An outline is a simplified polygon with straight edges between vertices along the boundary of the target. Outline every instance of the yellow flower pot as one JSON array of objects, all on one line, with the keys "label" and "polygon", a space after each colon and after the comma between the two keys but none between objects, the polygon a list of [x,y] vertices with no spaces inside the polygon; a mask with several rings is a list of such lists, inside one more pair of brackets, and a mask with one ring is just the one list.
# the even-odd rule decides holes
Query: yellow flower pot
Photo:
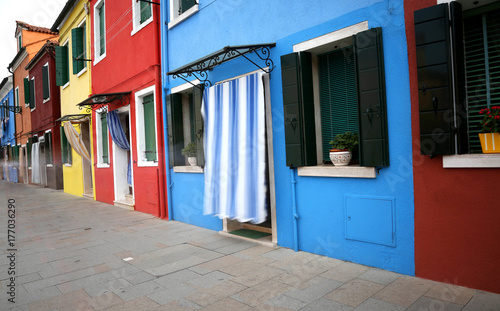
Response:
[{"label": "yellow flower pot", "polygon": [[500,153],[500,134],[498,133],[480,133],[479,136],[483,153]]}]

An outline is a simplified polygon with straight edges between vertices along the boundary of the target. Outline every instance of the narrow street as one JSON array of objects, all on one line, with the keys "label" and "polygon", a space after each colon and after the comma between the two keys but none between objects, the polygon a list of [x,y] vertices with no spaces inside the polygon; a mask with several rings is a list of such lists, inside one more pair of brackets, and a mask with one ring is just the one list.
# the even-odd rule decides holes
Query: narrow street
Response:
[{"label": "narrow street", "polygon": [[0,310],[78,310],[276,310],[384,310],[500,310],[500,295],[402,275],[361,265],[278,247],[272,248],[241,240],[220,235],[216,232],[179,222],[161,220],[147,214],[123,209],[84,198],[77,197],[55,190],[0,181],[0,243],[2,250],[0,261]]}]

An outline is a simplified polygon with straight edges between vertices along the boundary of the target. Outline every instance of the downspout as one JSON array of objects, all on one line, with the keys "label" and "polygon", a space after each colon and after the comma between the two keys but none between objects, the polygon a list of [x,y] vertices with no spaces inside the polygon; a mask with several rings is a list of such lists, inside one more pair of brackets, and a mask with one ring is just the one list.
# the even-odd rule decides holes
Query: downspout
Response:
[{"label": "downspout", "polygon": [[[165,158],[162,149],[158,149],[158,171],[159,190],[159,209],[158,214],[161,219],[165,219],[167,215],[166,214],[165,192],[162,190],[165,189],[165,176],[164,172],[165,166]],[[161,46],[159,43],[160,36],[159,29],[161,24],[159,18],[160,17],[158,13],[160,9],[155,5],[153,5],[155,25],[154,29],[155,53],[155,64],[161,64],[161,51],[160,53]],[[157,90],[160,89],[161,85],[160,79],[162,74],[160,66],[155,66],[155,87]],[[161,120],[163,114],[162,103],[161,102],[156,106],[160,108],[157,114],[157,119]],[[163,133],[161,130],[161,126],[157,126],[157,132],[159,133],[160,139],[164,140],[163,137]]]},{"label": "downspout", "polygon": [[291,180],[292,196],[292,202],[293,222],[294,244],[294,249],[297,253],[299,249],[298,232],[298,222],[299,216],[297,212],[296,191],[296,182],[297,184],[295,177],[295,168],[291,168],[290,171]]},{"label": "downspout", "polygon": [[172,197],[172,186],[171,175],[168,158],[169,152],[168,134],[167,129],[168,127],[167,122],[166,101],[165,101],[169,85],[166,73],[169,72],[168,65],[168,24],[167,26],[168,18],[168,6],[166,1],[161,1],[160,8],[164,8],[161,11],[161,44],[164,52],[161,58],[161,62],[162,74],[161,72],[162,89],[163,121],[163,132],[165,160],[165,168],[167,188],[168,216],[168,220],[173,220]]}]

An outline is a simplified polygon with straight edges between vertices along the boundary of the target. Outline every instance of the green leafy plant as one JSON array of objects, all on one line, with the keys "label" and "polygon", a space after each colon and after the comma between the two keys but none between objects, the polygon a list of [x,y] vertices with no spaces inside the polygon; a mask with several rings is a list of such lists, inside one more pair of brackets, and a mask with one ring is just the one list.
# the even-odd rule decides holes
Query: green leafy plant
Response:
[{"label": "green leafy plant", "polygon": [[481,109],[479,113],[479,114],[483,115],[483,118],[480,124],[482,128],[481,133],[498,133],[500,128],[500,106],[491,106],[493,107]]},{"label": "green leafy plant", "polygon": [[190,142],[186,147],[181,150],[182,155],[184,156],[191,157],[195,157],[197,152],[196,151],[196,145],[194,142]]},{"label": "green leafy plant", "polygon": [[345,132],[346,133],[336,135],[333,140],[328,143],[331,144],[333,149],[344,150],[348,150],[352,152],[353,149],[358,145],[359,141],[358,137],[358,133],[353,133],[349,131]]}]

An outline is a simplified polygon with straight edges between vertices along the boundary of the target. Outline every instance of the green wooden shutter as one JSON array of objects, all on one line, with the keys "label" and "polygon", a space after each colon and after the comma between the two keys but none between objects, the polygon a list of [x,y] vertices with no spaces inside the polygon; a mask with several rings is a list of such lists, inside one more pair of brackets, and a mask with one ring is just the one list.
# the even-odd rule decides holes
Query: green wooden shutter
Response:
[{"label": "green wooden shutter", "polygon": [[56,46],[55,48],[56,64],[56,85],[59,86],[64,86],[69,80],[69,68],[68,61],[69,63],[68,54],[68,48],[65,46]]},{"label": "green wooden shutter", "polygon": [[31,167],[31,155],[33,139],[32,137],[29,137],[26,145],[27,155],[28,168],[29,167]]},{"label": "green wooden shutter", "polygon": [[29,81],[29,85],[30,103],[30,109],[32,109],[36,108],[35,88],[35,80],[33,79]]},{"label": "green wooden shutter", "polygon": [[151,4],[146,2],[142,2],[141,0],[140,5],[140,22],[141,24],[150,18],[152,14],[151,9]]},{"label": "green wooden shutter", "polygon": [[25,104],[29,104],[30,102],[30,87],[29,78],[24,78],[24,88]]},{"label": "green wooden shutter", "polygon": [[157,161],[156,138],[156,126],[154,108],[154,95],[150,94],[143,98],[144,119],[145,133],[145,145],[146,151],[145,149],[147,161]]},{"label": "green wooden shutter", "polygon": [[101,127],[102,147],[102,163],[108,164],[109,162],[108,138],[107,119],[107,113],[102,113],[100,119],[101,117]]},{"label": "green wooden shutter", "polygon": [[68,143],[67,140],[64,130],[64,128],[62,125],[60,128],[61,150],[62,165],[63,164],[68,163],[67,160],[67,151],[66,144]]},{"label": "green wooden shutter", "polygon": [[183,13],[196,4],[196,0],[181,0],[180,3],[179,14],[181,14]]},{"label": "green wooden shutter", "polygon": [[[457,147],[458,153],[468,152],[466,123],[463,119],[465,107],[465,91],[463,48],[461,17],[461,5],[454,1],[451,5],[451,16],[449,12],[447,3],[419,10],[414,12],[416,49],[417,53],[417,65],[419,97],[420,134],[421,154],[434,156],[441,155],[454,154]],[[455,133],[458,137],[458,145],[455,144]],[[455,41],[456,48],[452,48],[451,41]],[[456,106],[452,98],[456,98]],[[450,27],[452,31],[450,36]]]},{"label": "green wooden shutter", "polygon": [[100,49],[99,51],[99,55],[103,55],[104,54],[106,50],[105,45],[105,7],[104,2],[103,4],[99,9],[99,35],[100,41],[99,45]]},{"label": "green wooden shutter", "polygon": [[75,60],[78,59],[83,59],[85,58],[83,54],[84,49],[83,45],[84,37],[84,32],[82,28],[74,28],[71,30],[72,38],[72,56],[73,74],[75,75],[79,73],[84,67],[84,63],[86,63],[82,60]]},{"label": "green wooden shutter", "polygon": [[281,56],[283,97],[284,113],[285,136],[286,152],[286,165],[292,167],[317,165],[316,146],[315,125],[313,88],[311,54],[304,52],[299,53],[293,53]]},{"label": "green wooden shutter", "polygon": [[204,167],[205,162],[204,151],[204,126],[203,119],[201,113],[201,108],[203,96],[203,88],[193,87],[193,101],[194,121],[194,125],[192,133],[194,134],[196,146],[197,153],[196,157],[198,166]]},{"label": "green wooden shutter", "polygon": [[355,71],[355,65],[353,55],[353,46],[347,48],[336,50],[332,52],[318,56],[318,62],[320,98],[323,160],[330,161],[329,154],[331,147],[329,143],[336,135],[349,131],[355,133],[359,133],[358,120],[358,114],[357,91]]},{"label": "green wooden shutter", "polygon": [[49,86],[49,79],[48,66],[43,66],[42,69],[42,75],[43,93],[43,98],[44,100],[49,98],[50,97]]},{"label": "green wooden shutter", "polygon": [[182,106],[182,94],[171,94],[166,96],[167,114],[167,125],[169,149],[169,166],[183,166],[185,163],[185,159],[181,152],[184,147],[183,125]]},{"label": "green wooden shutter", "polygon": [[52,144],[52,137],[51,132],[48,132],[44,133],[44,137],[45,157],[45,163],[48,164],[53,164]]},{"label": "green wooden shutter", "polygon": [[382,41],[382,28],[374,28],[354,35],[354,52],[356,65],[356,69],[358,92],[359,142],[360,158],[360,166],[389,166],[388,132],[386,103],[385,82],[384,61]]}]

